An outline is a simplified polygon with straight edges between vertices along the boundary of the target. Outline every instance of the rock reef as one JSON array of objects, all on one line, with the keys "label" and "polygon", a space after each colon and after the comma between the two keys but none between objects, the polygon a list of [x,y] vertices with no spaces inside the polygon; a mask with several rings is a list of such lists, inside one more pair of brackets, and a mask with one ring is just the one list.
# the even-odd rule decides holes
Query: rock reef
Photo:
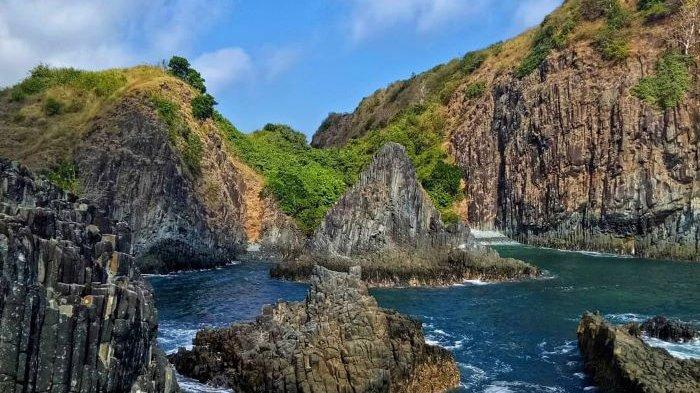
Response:
[{"label": "rock reef", "polygon": [[476,243],[468,228],[460,224],[444,225],[439,213],[417,179],[416,172],[403,146],[389,141],[375,156],[358,181],[327,214],[309,242],[309,252],[293,260],[280,264],[271,271],[274,277],[302,280],[309,275],[316,264],[340,271],[346,271],[353,265],[362,265],[363,279],[372,285],[448,285],[469,279],[508,280],[538,275],[537,268],[516,260],[500,258],[497,253]]},{"label": "rock reef", "polygon": [[637,336],[638,325],[611,326],[598,314],[587,313],[582,316],[577,332],[579,348],[583,356],[586,369],[600,386],[611,391],[638,393],[663,393],[667,392],[684,393],[700,392],[700,360],[686,360],[675,358],[663,349],[650,347]]},{"label": "rock reef", "polygon": [[67,193],[44,181],[36,178],[25,168],[0,158],[0,392],[175,392],[179,390],[170,365],[156,345],[157,318],[150,286],[140,277],[133,259],[129,254],[131,234],[127,223],[111,221],[96,205]]},{"label": "rock reef", "polygon": [[396,312],[380,308],[361,280],[359,268],[354,266],[349,274],[331,271],[318,266],[313,271],[306,301],[293,303],[281,302],[264,308],[262,314],[252,323],[238,324],[222,329],[206,329],[197,333],[192,350],[181,349],[171,358],[180,374],[211,384],[248,392],[437,392],[456,387],[459,381],[458,369],[449,351],[426,344],[421,329],[421,323]]},{"label": "rock reef", "polygon": [[693,324],[675,320],[670,320],[663,316],[656,316],[645,321],[640,325],[640,329],[649,336],[652,337],[658,338],[665,341],[680,342],[688,341],[700,338],[700,328]]}]

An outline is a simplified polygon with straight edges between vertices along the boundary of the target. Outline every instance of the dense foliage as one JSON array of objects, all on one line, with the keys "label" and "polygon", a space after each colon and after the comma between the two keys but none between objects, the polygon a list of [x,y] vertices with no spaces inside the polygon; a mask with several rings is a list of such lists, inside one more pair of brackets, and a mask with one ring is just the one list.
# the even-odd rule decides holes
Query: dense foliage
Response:
[{"label": "dense foliage", "polygon": [[47,173],[46,174],[46,178],[51,182],[60,188],[77,194],[80,192],[80,185],[75,164],[66,162],[60,162]]},{"label": "dense foliage", "polygon": [[191,67],[190,63],[186,58],[178,56],[172,56],[168,63],[168,71],[173,75],[183,80],[201,93],[192,99],[191,104],[193,114],[196,118],[201,120],[211,118],[214,113],[214,107],[217,103],[212,95],[208,94],[206,89],[205,80],[198,71]]},{"label": "dense foliage", "polygon": [[191,104],[192,112],[194,117],[201,120],[205,119],[210,118],[214,115],[214,107],[217,103],[214,98],[214,97],[207,93],[203,93],[192,99]]},{"label": "dense foliage", "polygon": [[73,68],[52,68],[45,65],[39,65],[30,71],[30,75],[18,84],[12,87],[10,95],[13,101],[22,101],[28,96],[40,93],[56,86],[65,86],[74,88],[83,91],[89,91],[93,92],[100,97],[107,97],[126,84],[126,78],[122,70],[88,71],[77,70]]},{"label": "dense foliage", "polygon": [[570,11],[564,13],[563,19],[558,17],[547,16],[539,27],[536,32],[529,52],[515,70],[516,77],[521,78],[529,75],[543,63],[552,50],[564,47],[571,32],[575,27],[578,20],[578,14],[574,12]]},{"label": "dense foliage", "polygon": [[648,77],[642,78],[638,84],[632,89],[632,93],[639,98],[662,109],[675,107],[682,99],[691,86],[692,78],[689,72],[689,67],[690,59],[686,56],[677,52],[668,52],[657,62],[655,75]]},{"label": "dense foliage", "polygon": [[607,60],[619,61],[626,58],[629,54],[629,40],[627,28],[631,20],[631,15],[618,0],[604,0],[604,14],[606,18],[606,24],[599,32],[596,39],[596,44],[603,58]]}]

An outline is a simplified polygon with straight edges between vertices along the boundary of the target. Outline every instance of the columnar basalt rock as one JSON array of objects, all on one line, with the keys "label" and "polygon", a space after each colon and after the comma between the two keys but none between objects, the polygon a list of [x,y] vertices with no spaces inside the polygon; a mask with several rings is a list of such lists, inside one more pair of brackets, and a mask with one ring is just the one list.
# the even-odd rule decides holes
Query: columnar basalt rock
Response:
[{"label": "columnar basalt rock", "polygon": [[317,265],[311,278],[309,291],[305,301],[292,303],[281,302],[264,308],[261,316],[251,323],[233,325],[223,329],[208,329],[198,332],[192,350],[181,349],[172,358],[177,370],[182,374],[211,384],[233,388],[237,391],[258,392],[437,392],[455,387],[459,381],[459,372],[451,355],[447,350],[425,344],[420,322],[395,312],[380,308],[360,278],[359,267],[352,267],[349,274],[330,271]]},{"label": "columnar basalt rock", "polygon": [[638,325],[614,326],[608,325],[599,314],[585,313],[582,318],[577,330],[579,347],[583,356],[586,369],[600,386],[611,391],[638,393],[662,393],[666,392],[691,393],[700,391],[700,360],[692,359],[686,360],[675,358],[663,349],[650,347],[637,336]]},{"label": "columnar basalt rock", "polygon": [[171,369],[156,346],[157,320],[151,288],[139,275],[129,251],[131,234],[127,223],[111,221],[94,204],[64,192],[43,180],[37,179],[25,168],[0,158],[0,392],[127,392],[174,392],[179,390]]}]

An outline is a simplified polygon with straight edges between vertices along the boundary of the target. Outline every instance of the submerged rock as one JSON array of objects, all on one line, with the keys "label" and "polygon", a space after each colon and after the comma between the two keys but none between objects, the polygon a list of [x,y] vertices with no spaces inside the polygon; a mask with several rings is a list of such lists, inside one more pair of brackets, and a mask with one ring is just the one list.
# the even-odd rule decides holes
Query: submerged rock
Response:
[{"label": "submerged rock", "polygon": [[35,179],[27,169],[0,158],[0,391],[4,393],[17,392],[128,392],[174,392],[179,390],[171,368],[156,346],[157,320],[151,288],[140,276],[129,251],[132,233],[126,223],[111,221],[88,200],[80,200],[43,181]]},{"label": "submerged rock", "polygon": [[293,279],[304,279],[310,274],[314,265],[319,264],[335,270],[346,271],[353,265],[361,265],[364,280],[373,285],[448,285],[470,279],[501,280],[534,276],[538,274],[537,268],[516,260],[500,258],[497,253],[476,243],[468,228],[460,224],[448,226],[443,223],[439,213],[417,179],[416,172],[403,146],[389,141],[377,154],[356,185],[351,188],[329,212],[309,242],[309,252],[293,261],[281,264],[272,271],[272,276]]},{"label": "submerged rock", "polygon": [[334,272],[318,266],[313,269],[310,289],[304,302],[282,302],[264,308],[262,314],[252,323],[238,324],[222,329],[206,329],[198,332],[191,350],[180,349],[171,359],[180,373],[203,382],[249,392],[437,392],[455,387],[459,381],[458,369],[449,351],[426,344],[421,329],[421,323],[396,312],[380,308],[360,278],[360,268],[354,267],[349,274]]},{"label": "submerged rock", "polygon": [[690,323],[686,323],[675,320],[670,320],[662,316],[657,316],[647,320],[641,324],[640,329],[648,335],[665,341],[682,342],[700,338],[700,329],[696,326]]},{"label": "submerged rock", "polygon": [[598,314],[587,313],[583,315],[577,330],[579,347],[584,359],[585,367],[599,385],[612,391],[649,393],[662,392],[692,393],[700,391],[700,360],[686,360],[675,358],[663,349],[650,347],[636,335],[636,325],[611,326]]}]

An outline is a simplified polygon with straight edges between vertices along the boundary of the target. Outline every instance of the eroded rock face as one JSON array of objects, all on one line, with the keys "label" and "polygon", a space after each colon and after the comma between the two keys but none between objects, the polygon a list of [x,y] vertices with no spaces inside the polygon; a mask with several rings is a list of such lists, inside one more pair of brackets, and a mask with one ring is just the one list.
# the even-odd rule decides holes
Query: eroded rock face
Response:
[{"label": "eroded rock face", "polygon": [[444,349],[427,345],[422,334],[420,323],[398,313],[380,308],[361,280],[359,268],[352,268],[350,274],[334,272],[317,266],[313,273],[305,302],[290,303],[282,302],[264,308],[262,314],[252,323],[233,325],[229,328],[199,331],[195,339],[193,350],[180,349],[171,359],[181,374],[216,385],[231,387],[237,391],[258,392],[436,392],[455,387],[459,381],[458,369],[450,353]]},{"label": "eroded rock face", "polygon": [[474,244],[468,229],[462,226],[448,227],[442,223],[439,213],[417,179],[415,170],[403,146],[389,141],[376,155],[371,164],[361,175],[359,180],[332,208],[316,231],[310,244],[313,251],[348,256],[369,254],[399,249],[451,249]]},{"label": "eroded rock face", "polygon": [[669,320],[668,318],[661,316],[657,316],[643,322],[640,327],[640,329],[650,336],[666,341],[680,342],[689,341],[700,337],[700,328],[697,326],[690,323],[686,323],[676,320]]},{"label": "eroded rock face", "polygon": [[151,288],[139,275],[133,259],[129,254],[131,234],[127,223],[111,221],[96,205],[66,193],[44,181],[35,179],[27,169],[0,158],[0,392],[96,392],[174,392],[179,390],[171,369],[156,346],[157,320]]},{"label": "eroded rock face", "polygon": [[585,313],[582,318],[577,330],[579,347],[584,359],[586,369],[602,387],[611,391],[629,392],[658,393],[668,392],[689,393],[700,391],[700,360],[684,360],[673,357],[665,350],[648,346],[638,336],[629,333],[632,326],[612,326],[606,323],[600,315]]}]

